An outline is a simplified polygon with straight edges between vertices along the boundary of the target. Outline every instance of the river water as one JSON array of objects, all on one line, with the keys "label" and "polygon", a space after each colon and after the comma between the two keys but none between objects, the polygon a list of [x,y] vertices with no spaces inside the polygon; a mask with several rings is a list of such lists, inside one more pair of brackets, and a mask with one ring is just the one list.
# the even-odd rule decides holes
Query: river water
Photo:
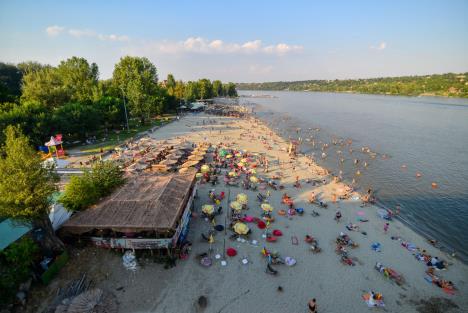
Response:
[{"label": "river water", "polygon": [[[429,97],[414,98],[410,97],[303,92],[249,91],[239,91],[239,95],[268,95],[272,97],[240,97],[240,103],[257,103],[257,114],[279,132],[283,137],[302,138],[301,151],[315,155],[316,161],[336,174],[342,171],[344,179],[350,183],[354,178],[357,187],[362,191],[370,187],[375,190],[379,205],[394,209],[399,204],[401,208],[401,220],[426,237],[437,239],[446,252],[455,252],[465,263],[468,259],[468,99],[453,99]],[[323,143],[328,143],[329,147],[325,149],[326,159],[321,159]],[[362,151],[362,147],[369,147],[369,151]],[[355,158],[359,160],[358,165],[354,163]]]}]

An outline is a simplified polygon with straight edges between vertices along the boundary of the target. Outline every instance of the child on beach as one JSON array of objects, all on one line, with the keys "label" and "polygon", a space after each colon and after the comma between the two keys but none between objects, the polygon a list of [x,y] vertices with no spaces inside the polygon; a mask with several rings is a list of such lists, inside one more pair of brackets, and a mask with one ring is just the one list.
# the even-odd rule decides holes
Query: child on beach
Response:
[{"label": "child on beach", "polygon": [[310,313],[317,313],[317,305],[315,297],[314,299],[313,299],[308,302],[309,312]]}]

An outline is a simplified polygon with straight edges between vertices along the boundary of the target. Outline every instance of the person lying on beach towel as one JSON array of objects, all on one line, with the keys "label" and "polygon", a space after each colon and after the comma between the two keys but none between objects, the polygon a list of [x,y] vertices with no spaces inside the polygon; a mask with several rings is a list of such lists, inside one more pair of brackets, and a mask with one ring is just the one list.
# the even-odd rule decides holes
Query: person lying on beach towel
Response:
[{"label": "person lying on beach towel", "polygon": [[371,292],[367,293],[362,296],[363,300],[366,302],[369,307],[384,307],[385,305],[383,301],[383,297],[382,294],[378,293],[374,293],[372,290]]},{"label": "person lying on beach towel", "polygon": [[429,282],[434,284],[440,288],[446,293],[452,295],[456,294],[455,293],[456,289],[452,281],[448,281],[441,278],[436,275],[435,276],[434,270],[435,269],[431,268],[426,271],[427,275],[425,279]]}]

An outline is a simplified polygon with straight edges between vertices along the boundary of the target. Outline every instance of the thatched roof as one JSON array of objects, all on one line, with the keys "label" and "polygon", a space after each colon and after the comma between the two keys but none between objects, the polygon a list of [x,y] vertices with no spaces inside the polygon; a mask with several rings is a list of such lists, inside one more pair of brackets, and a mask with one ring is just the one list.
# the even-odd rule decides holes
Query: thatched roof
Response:
[{"label": "thatched roof", "polygon": [[195,181],[195,171],[191,170],[185,173],[179,173],[167,175],[160,175],[152,173],[141,174],[128,179],[127,183],[107,199],[103,201],[95,207],[76,214],[62,226],[64,230],[75,233],[83,233],[95,229],[110,229],[121,232],[150,231],[162,232],[174,230],[190,195],[190,191]]}]

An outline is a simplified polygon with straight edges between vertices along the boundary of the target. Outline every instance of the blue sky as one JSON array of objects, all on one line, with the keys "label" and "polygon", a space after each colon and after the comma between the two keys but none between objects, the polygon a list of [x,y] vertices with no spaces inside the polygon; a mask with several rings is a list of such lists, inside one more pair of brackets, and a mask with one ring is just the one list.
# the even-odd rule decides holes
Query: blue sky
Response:
[{"label": "blue sky", "polygon": [[30,60],[56,65],[62,60],[72,56],[80,56],[98,64],[103,79],[111,77],[114,64],[124,55],[146,56],[157,66],[160,78],[164,78],[169,73],[174,73],[177,79],[189,80],[203,77],[239,82],[289,80],[357,78],[468,71],[468,1],[357,1],[166,1],[10,1],[0,0],[0,61],[13,63]]}]

